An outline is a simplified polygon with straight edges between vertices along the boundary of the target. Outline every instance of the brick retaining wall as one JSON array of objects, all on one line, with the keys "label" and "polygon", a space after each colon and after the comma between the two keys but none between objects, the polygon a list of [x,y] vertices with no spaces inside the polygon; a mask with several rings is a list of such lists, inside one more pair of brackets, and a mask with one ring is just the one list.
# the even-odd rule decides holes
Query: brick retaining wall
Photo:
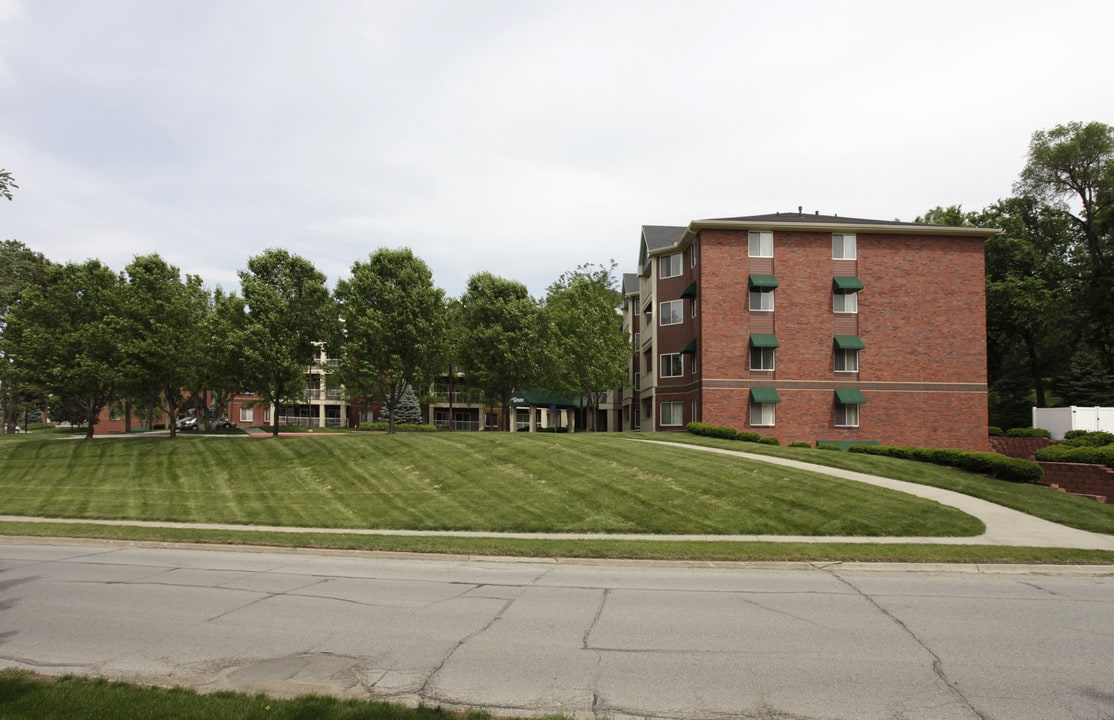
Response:
[{"label": "brick retaining wall", "polygon": [[1102,498],[1101,502],[1114,502],[1114,469],[1101,465],[1077,463],[1039,462],[1045,473],[1040,484],[1048,486],[1055,485],[1069,493],[1096,496]]},{"label": "brick retaining wall", "polygon": [[1031,459],[1036,451],[1055,444],[1055,441],[1044,438],[992,436],[989,440],[989,447],[990,451],[1016,458]]}]

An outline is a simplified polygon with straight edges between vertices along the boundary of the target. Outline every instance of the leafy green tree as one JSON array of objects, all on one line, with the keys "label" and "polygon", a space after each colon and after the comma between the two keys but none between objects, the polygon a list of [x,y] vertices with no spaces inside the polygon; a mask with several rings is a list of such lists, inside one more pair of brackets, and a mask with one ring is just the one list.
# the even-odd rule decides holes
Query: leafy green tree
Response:
[{"label": "leafy green tree", "polygon": [[343,348],[335,378],[350,396],[374,399],[382,403],[389,419],[389,432],[394,432],[399,401],[411,383],[427,386],[442,357],[441,347],[446,326],[444,292],[434,286],[431,272],[426,264],[409,250],[380,248],[365,261],[353,264],[351,279],[338,282],[336,296],[342,310],[344,327]]},{"label": "leafy green tree", "polygon": [[70,407],[87,429],[86,437],[91,438],[100,413],[111,403],[122,378],[121,338],[126,335],[121,277],[95,259],[79,264],[71,263],[61,266],[48,266],[43,288],[32,287],[10,312],[4,339],[4,352],[11,362],[17,381],[42,393],[55,395],[63,406]]},{"label": "leafy green tree", "polygon": [[1080,347],[1072,356],[1070,365],[1057,385],[1065,405],[1082,406],[1114,406],[1114,379],[1105,371],[1101,359],[1095,351],[1087,347]]},{"label": "leafy green tree", "polygon": [[[204,410],[212,410],[222,416],[227,416],[229,404],[234,397],[248,387],[247,370],[243,349],[246,343],[246,332],[247,316],[244,300],[234,293],[227,293],[218,287],[212,293],[209,306],[202,320],[199,342],[202,357],[198,366],[199,374],[195,379],[196,385],[190,388],[194,397],[206,400],[208,405]],[[212,413],[204,412],[207,419]]]},{"label": "leafy green tree", "polygon": [[588,430],[594,430],[599,406],[609,391],[622,386],[626,380],[626,368],[630,353],[630,341],[622,329],[622,319],[615,307],[620,298],[613,274],[616,266],[613,260],[610,267],[585,265],[564,274],[549,287],[544,310],[550,334],[548,345],[553,388],[577,394],[586,399],[588,408]]},{"label": "leafy green tree", "polygon": [[1077,238],[1070,251],[1079,279],[1076,310],[1082,320],[1083,341],[1093,346],[1100,355],[1107,374],[1114,374],[1114,314],[1109,309],[1114,306],[1114,167],[1114,128],[1100,122],[1074,122],[1032,135],[1027,163],[1015,185],[1015,191],[1036,197],[1066,212],[1073,223]]},{"label": "leafy green tree", "polygon": [[10,202],[13,198],[11,190],[18,187],[9,171],[0,168],[0,196],[6,197]]},{"label": "leafy green tree", "polygon": [[335,309],[323,275],[310,261],[281,249],[270,249],[249,259],[247,269],[239,272],[243,296],[248,308],[243,337],[244,379],[263,402],[274,406],[273,436],[278,437],[280,407],[290,399],[303,397],[306,388],[305,373],[317,352],[317,343],[333,338],[336,319]]},{"label": "leafy green tree", "polygon": [[[9,311],[20,303],[23,296],[33,287],[42,288],[49,262],[41,253],[35,252],[22,243],[12,240],[0,241],[0,341],[4,335]],[[21,387],[11,369],[11,364],[4,354],[3,346],[0,342],[0,429],[5,432],[13,432],[24,407],[38,399],[27,387]]]},{"label": "leafy green tree", "polygon": [[497,401],[504,410],[504,429],[509,429],[509,415],[505,411],[515,389],[528,387],[540,378],[539,358],[542,335],[542,319],[539,305],[530,295],[523,284],[483,272],[471,276],[461,300],[461,317],[463,330],[460,347],[460,358],[467,380],[489,399]]},{"label": "leafy green tree", "polygon": [[167,420],[171,437],[176,437],[176,419],[187,401],[187,389],[196,386],[203,358],[199,338],[209,299],[199,277],[187,275],[183,282],[178,268],[170,265],[157,254],[136,257],[127,267],[123,298],[125,324],[122,338],[122,362],[126,389],[139,398],[150,398],[162,410]]},{"label": "leafy green tree", "polygon": [[975,214],[963,211],[961,205],[952,205],[947,207],[938,206],[926,212],[924,216],[919,216],[913,221],[918,224],[932,224],[950,226],[971,226],[975,224],[974,219]]}]

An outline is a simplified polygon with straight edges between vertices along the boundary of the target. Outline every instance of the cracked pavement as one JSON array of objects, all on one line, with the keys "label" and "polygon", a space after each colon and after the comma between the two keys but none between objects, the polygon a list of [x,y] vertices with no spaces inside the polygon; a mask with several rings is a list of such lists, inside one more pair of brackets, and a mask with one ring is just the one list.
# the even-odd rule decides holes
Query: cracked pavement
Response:
[{"label": "cracked pavement", "polygon": [[232,689],[286,696],[309,693],[484,708],[503,714],[563,713],[579,717],[644,718],[1011,718],[1108,718],[1114,715],[1110,678],[1114,663],[1114,568],[606,562],[403,557],[355,553],[223,550],[118,543],[0,539],[0,667],[21,667],[52,675],[77,673],[206,690]]}]

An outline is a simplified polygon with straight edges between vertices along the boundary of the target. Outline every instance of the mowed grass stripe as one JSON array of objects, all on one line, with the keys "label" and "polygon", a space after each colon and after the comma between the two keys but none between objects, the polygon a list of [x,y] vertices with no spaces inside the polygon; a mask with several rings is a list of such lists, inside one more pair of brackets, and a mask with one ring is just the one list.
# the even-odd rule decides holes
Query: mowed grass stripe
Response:
[{"label": "mowed grass stripe", "polygon": [[786,468],[672,447],[632,443],[617,434],[447,434],[312,436],[269,439],[185,437],[80,441],[39,438],[0,443],[0,512],[16,515],[394,529],[617,533],[848,535],[978,535],[984,528],[979,521],[955,510],[901,493]]}]

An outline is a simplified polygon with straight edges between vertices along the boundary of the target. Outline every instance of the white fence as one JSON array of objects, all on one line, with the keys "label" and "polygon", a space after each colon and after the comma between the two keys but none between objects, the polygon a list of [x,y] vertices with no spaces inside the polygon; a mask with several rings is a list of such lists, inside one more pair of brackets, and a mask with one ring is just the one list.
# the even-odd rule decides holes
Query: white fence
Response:
[{"label": "white fence", "polygon": [[1102,431],[1114,433],[1114,407],[1077,407],[1073,406],[1060,408],[1033,408],[1033,427],[1049,430],[1053,440],[1062,440],[1065,433],[1071,430]]}]

